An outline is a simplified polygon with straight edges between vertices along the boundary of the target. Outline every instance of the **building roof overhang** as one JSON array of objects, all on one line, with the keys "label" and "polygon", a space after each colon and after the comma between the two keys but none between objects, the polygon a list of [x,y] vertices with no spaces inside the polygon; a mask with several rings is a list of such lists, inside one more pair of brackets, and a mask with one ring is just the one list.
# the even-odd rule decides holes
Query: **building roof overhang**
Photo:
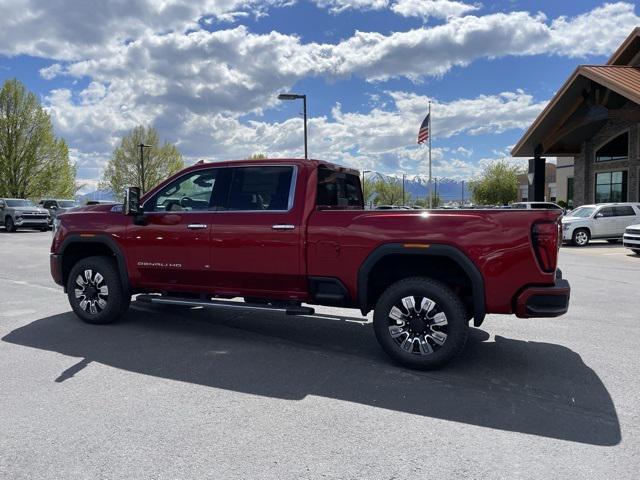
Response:
[{"label": "building roof overhang", "polygon": [[[512,150],[512,155],[518,157],[535,155],[537,149],[540,155],[570,156],[579,154],[582,142],[597,132],[608,119],[626,114],[620,111],[608,110],[605,105],[604,93],[600,98],[593,98],[592,87],[594,83],[630,101],[640,105],[640,68],[632,66],[640,54],[640,27],[637,27],[614,54],[606,65],[600,66],[579,65],[532,124]],[[574,119],[580,110],[582,115],[580,121]]]}]

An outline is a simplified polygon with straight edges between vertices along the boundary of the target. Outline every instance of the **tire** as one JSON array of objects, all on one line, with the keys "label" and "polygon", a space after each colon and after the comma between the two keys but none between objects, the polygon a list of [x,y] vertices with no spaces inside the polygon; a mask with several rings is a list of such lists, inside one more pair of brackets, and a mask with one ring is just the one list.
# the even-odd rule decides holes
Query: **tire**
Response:
[{"label": "tire", "polygon": [[572,244],[577,247],[582,247],[587,246],[590,240],[590,234],[588,229],[580,228],[574,231],[572,235]]},{"label": "tire", "polygon": [[609,239],[606,241],[610,244],[616,244],[620,242],[620,239]]},{"label": "tire", "polygon": [[10,217],[6,217],[5,220],[5,227],[6,231],[12,233],[16,231],[17,229],[15,226],[13,219]]},{"label": "tire", "polygon": [[45,227],[40,227],[40,231],[42,232],[46,232],[49,231],[49,227],[47,226]]},{"label": "tire", "polygon": [[91,324],[109,324],[120,318],[129,307],[131,296],[123,291],[118,271],[114,261],[107,257],[94,256],[81,259],[71,269],[67,282],[67,292],[70,305],[77,316],[82,320]]},{"label": "tire", "polygon": [[640,255],[640,249],[631,249],[633,253],[637,254],[635,255]]},{"label": "tire", "polygon": [[[463,350],[468,334],[467,312],[460,299],[445,285],[435,280],[424,277],[412,277],[395,282],[383,292],[375,307],[373,324],[377,339],[383,349],[393,360],[402,365],[414,369],[426,370],[441,367],[447,363]],[[407,306],[406,300],[411,297],[416,308],[410,310],[411,300]]]}]

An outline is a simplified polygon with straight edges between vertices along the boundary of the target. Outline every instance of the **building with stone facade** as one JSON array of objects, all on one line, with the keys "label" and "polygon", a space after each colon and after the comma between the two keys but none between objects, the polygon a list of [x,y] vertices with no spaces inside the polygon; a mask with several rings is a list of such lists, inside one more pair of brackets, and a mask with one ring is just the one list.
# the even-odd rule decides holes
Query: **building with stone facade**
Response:
[{"label": "building with stone facade", "polygon": [[530,156],[537,158],[544,156],[573,157],[573,176],[563,177],[568,198],[571,193],[573,207],[591,203],[640,201],[640,27],[637,27],[627,38],[605,65],[582,65],[576,69],[512,150],[512,155],[518,157]]}]

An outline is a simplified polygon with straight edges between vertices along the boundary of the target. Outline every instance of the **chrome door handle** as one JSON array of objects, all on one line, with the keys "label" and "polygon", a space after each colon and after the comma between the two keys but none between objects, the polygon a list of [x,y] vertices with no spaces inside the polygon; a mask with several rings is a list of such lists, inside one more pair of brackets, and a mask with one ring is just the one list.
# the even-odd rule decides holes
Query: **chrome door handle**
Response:
[{"label": "chrome door handle", "polygon": [[288,224],[274,224],[276,225],[272,225],[272,229],[277,230],[292,230],[296,227],[294,225]]},{"label": "chrome door handle", "polygon": [[190,224],[186,227],[189,229],[193,230],[197,230],[206,229],[208,225],[204,224]]}]

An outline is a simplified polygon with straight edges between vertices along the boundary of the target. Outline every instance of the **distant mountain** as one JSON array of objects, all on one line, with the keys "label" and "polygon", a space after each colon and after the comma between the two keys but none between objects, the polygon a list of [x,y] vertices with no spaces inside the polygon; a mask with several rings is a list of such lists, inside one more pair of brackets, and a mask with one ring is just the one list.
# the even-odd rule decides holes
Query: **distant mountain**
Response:
[{"label": "distant mountain", "polygon": [[[467,202],[471,196],[467,188],[467,183],[447,178],[438,178],[433,180],[434,194],[436,191],[444,203],[456,201],[461,202],[463,192],[462,190],[464,184],[464,198]],[[420,177],[415,179],[405,179],[405,191],[410,193],[413,199],[419,198],[423,198],[429,195],[428,180]]]},{"label": "distant mountain", "polygon": [[[438,178],[436,184],[436,179],[433,179],[433,183],[434,193],[438,193],[444,204],[451,202],[461,202],[464,188],[464,199],[467,203],[470,199],[470,194],[467,182],[463,182],[448,178]],[[415,179],[405,178],[405,192],[411,195],[412,200],[427,197],[429,194],[428,179],[420,177]],[[375,176],[367,177],[367,181],[374,181]],[[387,178],[398,178],[396,177],[384,176]]]}]

